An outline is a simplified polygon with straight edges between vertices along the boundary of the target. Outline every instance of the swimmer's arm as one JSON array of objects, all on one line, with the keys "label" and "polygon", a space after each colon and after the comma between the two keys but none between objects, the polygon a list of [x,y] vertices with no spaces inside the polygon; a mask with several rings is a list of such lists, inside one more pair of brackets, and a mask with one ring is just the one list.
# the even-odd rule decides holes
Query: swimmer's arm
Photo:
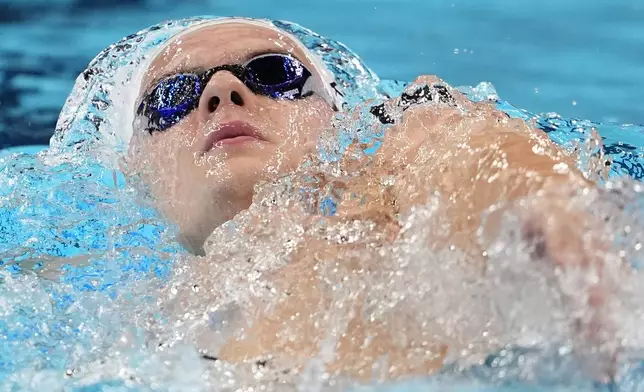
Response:
[{"label": "swimmer's arm", "polygon": [[[480,211],[500,201],[515,199],[539,190],[563,184],[577,183],[582,186],[590,184],[576,168],[576,161],[548,138],[544,132],[519,119],[512,119],[488,102],[474,103],[453,88],[440,87],[446,84],[436,77],[425,75],[416,79],[414,86],[434,86],[434,92],[441,92],[442,97],[436,103],[436,96],[429,104],[413,107],[404,112],[401,122],[393,126],[379,155],[383,166],[404,166],[406,174],[419,175],[413,171],[419,171],[425,186],[420,187],[451,196],[451,201],[468,210]],[[426,200],[413,200],[413,204]],[[421,193],[420,198],[427,196]]]},{"label": "swimmer's arm", "polygon": [[466,144],[470,150],[457,154],[457,159],[461,159],[464,165],[459,165],[464,171],[455,175],[463,187],[471,187],[473,201],[478,208],[485,208],[496,203],[528,196],[540,191],[566,186],[575,186],[582,187],[592,185],[576,167],[575,159],[563,151],[560,147],[550,140],[544,132],[530,126],[521,120],[509,118],[504,125],[491,124],[472,134]]},{"label": "swimmer's arm", "polygon": [[[413,145],[406,149],[405,167],[399,178],[403,180],[402,187],[406,186],[405,181],[412,181],[411,187],[422,188],[426,192],[413,192],[411,188],[397,192],[403,204],[411,205],[426,201],[429,192],[439,192],[456,210],[469,215],[478,214],[494,204],[527,196],[544,189],[550,189],[564,185],[587,186],[591,185],[576,168],[575,160],[547,137],[545,133],[518,119],[501,118],[487,114],[484,119],[474,121],[458,118],[453,121],[445,120],[438,123],[425,119],[423,124],[417,120],[405,132]],[[422,133],[420,142],[414,138],[418,139],[418,133]],[[444,113],[445,118],[449,117],[451,113]],[[414,180],[425,184],[413,184]],[[450,132],[456,128],[460,132]]]},{"label": "swimmer's arm", "polygon": [[[451,225],[448,243],[458,247],[467,248],[476,253],[480,252],[477,236],[484,215],[489,208],[526,197],[544,193],[556,194],[559,200],[566,191],[591,185],[575,167],[575,159],[564,152],[542,132],[517,119],[510,119],[496,111],[484,113],[483,119],[472,120],[447,111],[442,113],[420,111],[407,121],[414,121],[404,131],[407,148],[398,147],[393,150],[405,154],[404,168],[397,174],[396,199],[399,210],[403,213],[415,205],[427,203],[431,194],[438,194]],[[543,203],[544,216],[558,214],[561,202],[545,196],[548,201]]]}]

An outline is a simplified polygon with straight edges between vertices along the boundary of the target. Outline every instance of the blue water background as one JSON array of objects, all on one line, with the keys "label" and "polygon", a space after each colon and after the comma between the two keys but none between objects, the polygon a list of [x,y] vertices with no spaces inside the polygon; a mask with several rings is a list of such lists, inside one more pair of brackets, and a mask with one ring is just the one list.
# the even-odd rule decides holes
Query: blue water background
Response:
[{"label": "blue water background", "polygon": [[250,0],[237,2],[214,0],[0,0],[0,147],[47,143],[53,130],[56,117],[77,75],[100,50],[124,36],[162,20],[205,14],[252,16],[291,20],[345,43],[360,54],[382,78],[409,80],[420,74],[437,74],[453,85],[476,84],[481,81],[491,81],[496,87],[501,97],[515,105],[533,112],[559,112],[562,116],[623,123],[644,123],[644,4],[641,0],[594,1],[590,0],[489,0]]}]

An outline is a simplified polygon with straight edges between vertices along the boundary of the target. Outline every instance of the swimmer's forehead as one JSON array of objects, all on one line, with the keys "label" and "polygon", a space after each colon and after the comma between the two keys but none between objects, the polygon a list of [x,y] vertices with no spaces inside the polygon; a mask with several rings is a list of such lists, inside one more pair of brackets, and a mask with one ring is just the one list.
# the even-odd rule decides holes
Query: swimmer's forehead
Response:
[{"label": "swimmer's forehead", "polygon": [[183,35],[173,38],[162,52],[153,60],[144,77],[142,85],[142,91],[148,90],[153,82],[160,79],[164,76],[187,70],[207,69],[220,65],[244,62],[255,55],[269,52],[282,53],[288,53],[299,59],[309,69],[313,72],[314,68],[305,54],[292,39],[270,28],[232,22],[213,26],[207,26]]}]

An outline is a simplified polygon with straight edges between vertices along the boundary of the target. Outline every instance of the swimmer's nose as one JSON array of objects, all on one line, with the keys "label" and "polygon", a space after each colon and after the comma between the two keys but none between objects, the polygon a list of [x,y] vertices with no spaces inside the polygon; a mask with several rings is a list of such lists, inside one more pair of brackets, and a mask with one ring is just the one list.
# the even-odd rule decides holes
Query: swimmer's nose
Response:
[{"label": "swimmer's nose", "polygon": [[213,76],[208,83],[200,99],[199,106],[199,112],[206,120],[212,115],[228,106],[246,107],[252,102],[252,92],[236,77],[231,73],[227,71],[220,71]]}]

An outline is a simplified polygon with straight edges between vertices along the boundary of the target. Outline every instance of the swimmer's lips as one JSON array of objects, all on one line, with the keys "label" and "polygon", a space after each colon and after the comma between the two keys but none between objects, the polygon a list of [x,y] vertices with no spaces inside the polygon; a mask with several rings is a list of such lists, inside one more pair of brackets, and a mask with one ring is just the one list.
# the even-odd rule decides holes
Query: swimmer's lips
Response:
[{"label": "swimmer's lips", "polygon": [[258,129],[248,123],[241,121],[230,121],[222,124],[214,131],[209,134],[204,144],[203,152],[204,154],[216,148],[221,148],[226,146],[243,144],[250,142],[262,142],[267,140],[260,134]]}]

